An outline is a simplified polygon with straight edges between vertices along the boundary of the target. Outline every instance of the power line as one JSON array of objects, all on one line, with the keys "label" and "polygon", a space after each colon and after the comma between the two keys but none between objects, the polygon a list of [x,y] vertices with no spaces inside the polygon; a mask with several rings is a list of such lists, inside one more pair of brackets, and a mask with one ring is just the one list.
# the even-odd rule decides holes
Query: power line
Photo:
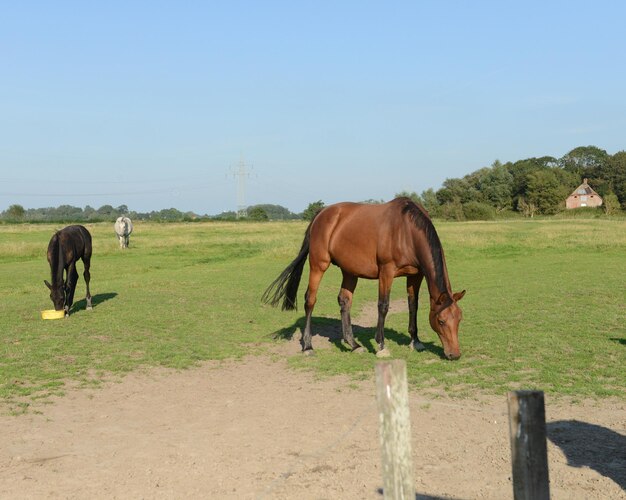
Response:
[{"label": "power line", "polygon": [[[78,190],[68,192],[52,190],[47,192],[37,191],[4,191],[0,192],[0,196],[44,197],[53,198],[82,197],[128,196],[134,196],[177,193],[193,191],[202,191],[214,184],[200,184],[196,183],[191,185],[172,185],[168,187],[159,187],[142,189],[122,190],[108,190],[100,192],[86,192]],[[93,184],[91,182],[82,184]]]}]

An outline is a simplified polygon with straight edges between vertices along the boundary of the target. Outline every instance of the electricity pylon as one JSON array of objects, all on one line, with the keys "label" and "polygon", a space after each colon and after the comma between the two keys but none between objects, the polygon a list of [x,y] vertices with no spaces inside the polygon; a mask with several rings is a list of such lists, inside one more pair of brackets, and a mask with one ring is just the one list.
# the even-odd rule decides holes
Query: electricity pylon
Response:
[{"label": "electricity pylon", "polygon": [[250,177],[250,171],[242,158],[236,167],[231,167],[232,174],[237,183],[237,219],[246,216],[247,208],[245,201],[246,179]]}]

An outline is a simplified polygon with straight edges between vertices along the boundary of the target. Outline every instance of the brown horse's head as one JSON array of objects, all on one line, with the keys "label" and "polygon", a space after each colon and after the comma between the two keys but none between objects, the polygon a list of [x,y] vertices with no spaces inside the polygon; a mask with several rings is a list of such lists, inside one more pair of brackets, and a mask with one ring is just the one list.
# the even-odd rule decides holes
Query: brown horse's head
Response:
[{"label": "brown horse's head", "polygon": [[462,318],[462,312],[457,303],[465,294],[465,289],[461,292],[455,293],[451,296],[447,293],[442,293],[436,301],[432,301],[429,316],[430,325],[438,335],[442,343],[445,357],[450,360],[454,360],[459,359],[461,355],[459,346],[458,335],[459,324]]}]

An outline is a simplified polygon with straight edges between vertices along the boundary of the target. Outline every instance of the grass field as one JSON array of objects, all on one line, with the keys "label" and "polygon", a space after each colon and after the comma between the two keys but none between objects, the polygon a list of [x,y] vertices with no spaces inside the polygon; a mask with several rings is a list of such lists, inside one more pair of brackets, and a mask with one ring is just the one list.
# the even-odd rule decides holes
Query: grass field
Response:
[{"label": "grass field", "polygon": [[[38,312],[52,307],[44,281],[50,274],[45,255],[48,242],[55,227],[48,225],[0,225],[0,398],[15,409],[26,409],[31,401],[62,392],[66,381],[88,384],[141,367],[159,366],[187,368],[202,360],[232,358],[263,351],[302,325],[303,311],[286,313],[259,303],[263,290],[297,254],[306,225],[300,222],[265,223],[137,224],[128,250],[120,251],[111,224],[88,225],[94,239],[91,286],[95,310],[86,312],[81,266],[74,313],[68,320],[42,321]],[[427,287],[423,287],[419,320],[420,336],[429,349],[418,354],[408,351],[407,314],[391,314],[387,321],[387,345],[394,357],[407,359],[411,388],[467,397],[477,392],[501,393],[516,388],[539,388],[555,396],[626,398],[626,220],[518,221],[490,223],[436,223],[442,241],[454,290],[469,290],[460,304],[464,311],[460,337],[463,356],[457,363],[442,360],[439,340],[427,325]],[[295,356],[289,359],[293,367],[314,370],[321,374],[347,374],[356,378],[369,377],[376,361],[373,351],[374,328],[356,328],[355,334],[371,353],[353,356],[341,345],[320,351],[315,357]],[[340,324],[336,298],[341,276],[334,267],[324,276],[313,323],[314,332]],[[376,301],[376,283],[362,280],[356,290],[353,317],[367,303]],[[404,280],[395,281],[392,299],[404,298]],[[298,297],[305,293],[306,273]]]}]

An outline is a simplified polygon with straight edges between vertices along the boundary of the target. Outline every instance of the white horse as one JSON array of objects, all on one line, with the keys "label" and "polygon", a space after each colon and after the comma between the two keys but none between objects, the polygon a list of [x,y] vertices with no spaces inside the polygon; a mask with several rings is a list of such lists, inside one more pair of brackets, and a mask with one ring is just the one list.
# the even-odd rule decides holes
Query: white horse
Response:
[{"label": "white horse", "polygon": [[125,216],[121,216],[117,218],[114,226],[115,232],[119,240],[120,248],[128,248],[129,242],[129,237],[133,230],[133,226],[131,220]]}]

